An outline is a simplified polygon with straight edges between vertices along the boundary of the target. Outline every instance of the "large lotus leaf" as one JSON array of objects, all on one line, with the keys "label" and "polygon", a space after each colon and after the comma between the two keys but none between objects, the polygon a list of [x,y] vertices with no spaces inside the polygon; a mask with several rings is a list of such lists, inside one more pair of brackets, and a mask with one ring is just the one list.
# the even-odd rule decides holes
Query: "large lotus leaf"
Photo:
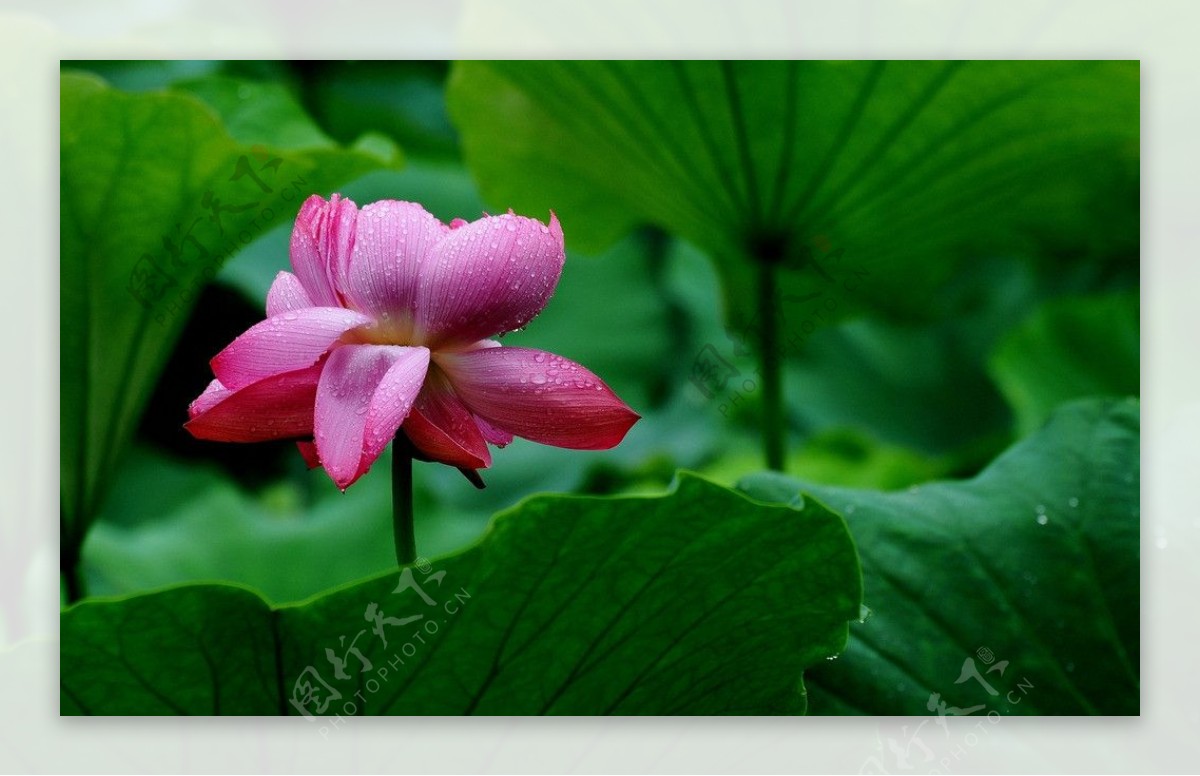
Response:
[{"label": "large lotus leaf", "polygon": [[843,519],[813,502],[800,509],[758,502],[686,474],[667,496],[618,498],[539,496],[499,516],[478,545],[458,555],[357,584],[299,606],[273,609],[245,588],[197,584],[124,599],[93,599],[68,608],[61,617],[61,701],[63,714],[719,714],[803,712],[806,699],[801,672],[844,648],[848,622],[860,615],[861,580],[857,559]]},{"label": "large lotus leaf", "polygon": [[[492,205],[536,211],[554,208],[584,249],[604,245],[639,223],[653,223],[696,243],[718,262],[731,324],[751,328],[757,307],[755,257],[778,261],[783,269],[779,287],[785,329],[813,314],[813,306],[837,300],[835,318],[861,307],[920,316],[937,312],[935,291],[963,262],[1008,251],[1060,256],[1097,249],[1136,257],[1139,123],[1139,70],[1137,62],[931,61],[880,62],[463,62],[451,72],[449,110],[460,132],[466,159]],[[1132,203],[1133,218],[1113,218],[1113,202]]]},{"label": "large lotus leaf", "polygon": [[1002,714],[1138,714],[1140,693],[1139,650],[1139,411],[1137,399],[1079,401],[1062,407],[1040,431],[1020,441],[972,480],[930,484],[895,493],[829,487],[768,473],[745,478],[740,487],[757,498],[787,502],[817,499],[844,514],[860,551],[869,618],[851,628],[851,642],[842,658],[809,673],[810,713],[912,715],[998,712]]}]

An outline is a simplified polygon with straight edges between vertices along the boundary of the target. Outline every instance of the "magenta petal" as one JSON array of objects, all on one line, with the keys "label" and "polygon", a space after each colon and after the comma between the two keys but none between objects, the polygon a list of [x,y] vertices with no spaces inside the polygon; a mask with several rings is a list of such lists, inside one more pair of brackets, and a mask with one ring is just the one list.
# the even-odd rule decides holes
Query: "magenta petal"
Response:
[{"label": "magenta petal", "polygon": [[312,435],[315,395],[323,364],[318,363],[304,369],[271,376],[235,391],[228,389],[215,379],[189,407],[190,419],[184,426],[195,438],[226,442],[256,442]]},{"label": "magenta petal", "polygon": [[467,342],[522,327],[538,314],[552,295],[560,277],[565,256],[561,226],[552,213],[549,227],[533,219],[508,214],[495,217],[486,217],[452,230],[441,240],[423,267],[417,299],[417,336],[432,347]]},{"label": "magenta petal", "polygon": [[476,416],[475,421],[482,435],[486,441],[501,448],[506,446],[513,441],[514,435],[493,426],[482,418]]},{"label": "magenta petal", "polygon": [[353,201],[342,198],[335,194],[328,202],[315,194],[305,201],[298,216],[292,233],[290,250],[293,269],[314,303],[319,306],[341,306],[340,290],[343,288],[353,246],[357,209]]},{"label": "magenta petal", "polygon": [[358,214],[355,240],[350,261],[346,289],[346,294],[358,309],[371,313],[385,327],[393,330],[400,342],[410,338],[418,283],[422,263],[449,228],[419,205],[414,203],[385,200],[365,206]]},{"label": "magenta petal", "polygon": [[471,413],[444,380],[433,373],[418,396],[412,412],[403,425],[404,431],[417,449],[430,460],[470,470],[490,467],[491,457],[484,438]]},{"label": "magenta petal", "polygon": [[269,318],[285,313],[314,306],[307,292],[297,277],[291,273],[282,270],[277,275],[268,292],[266,303],[266,311]]},{"label": "magenta petal", "polygon": [[306,440],[300,440],[296,442],[297,448],[309,469],[315,469],[321,465],[319,455],[314,442]]},{"label": "magenta petal", "polygon": [[340,308],[314,307],[282,314],[258,323],[237,338],[211,361],[214,373],[225,387],[234,390],[272,375],[304,368],[316,362],[346,331],[372,323],[371,319],[357,312]]},{"label": "magenta petal", "polygon": [[342,345],[331,353],[322,372],[315,402],[315,440],[321,463],[337,485],[343,490],[366,472],[406,417],[425,377],[430,353],[426,348],[382,345]]},{"label": "magenta petal", "polygon": [[189,406],[189,420],[217,405],[233,393],[223,386],[219,380],[212,379],[200,396],[195,399]]},{"label": "magenta petal", "polygon": [[526,348],[502,347],[436,354],[437,363],[449,378],[454,389],[471,411],[496,428],[540,443],[575,449],[607,449],[617,445],[640,416],[615,395],[598,377],[582,366],[554,354]]},{"label": "magenta petal", "polygon": [[364,430],[363,456],[367,467],[377,458],[396,435],[412,409],[426,377],[430,358],[429,351],[422,347],[401,348],[409,352],[397,359],[394,365],[384,375],[372,397]]}]

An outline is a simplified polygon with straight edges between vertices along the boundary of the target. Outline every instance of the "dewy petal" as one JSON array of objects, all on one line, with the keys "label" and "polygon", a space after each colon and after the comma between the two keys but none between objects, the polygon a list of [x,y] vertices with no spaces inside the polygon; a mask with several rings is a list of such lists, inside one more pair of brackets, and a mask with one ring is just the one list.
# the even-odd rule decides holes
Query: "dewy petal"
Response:
[{"label": "dewy petal", "polygon": [[346,331],[373,323],[370,318],[354,311],[339,308],[313,307],[282,314],[258,323],[237,338],[211,361],[214,374],[227,389],[236,390],[269,376],[304,368],[314,364]]},{"label": "dewy petal", "polygon": [[317,391],[314,417],[315,441],[321,463],[334,481],[343,490],[367,471],[407,415],[425,377],[430,353],[426,348],[382,345],[341,345],[331,353],[322,372]]},{"label": "dewy petal", "polygon": [[437,350],[438,353],[456,353],[469,351],[484,348],[489,348],[502,347],[502,343],[497,340],[485,339],[472,342],[447,344]]},{"label": "dewy petal", "polygon": [[198,398],[189,405],[189,420],[215,406],[229,396],[231,392],[216,379],[213,379]]},{"label": "dewy petal", "polygon": [[315,304],[319,306],[341,306],[342,302],[340,292],[344,285],[353,245],[357,210],[354,202],[334,194],[328,202],[315,194],[303,203],[292,233],[290,254],[294,271]]},{"label": "dewy petal", "polygon": [[542,310],[557,285],[565,259],[562,228],[553,213],[548,227],[533,219],[507,214],[495,217],[485,217],[451,231],[440,241],[423,267],[417,298],[417,339],[433,348],[476,340],[523,327]]},{"label": "dewy petal", "polygon": [[189,407],[189,420],[184,426],[195,438],[226,442],[256,442],[312,435],[315,396],[323,363],[318,363],[304,369],[271,376],[235,391],[227,388],[215,379]]},{"label": "dewy petal", "polygon": [[409,353],[400,357],[384,375],[371,399],[364,434],[363,452],[365,467],[369,467],[396,435],[412,409],[425,380],[430,360],[430,352],[422,347],[404,347]]},{"label": "dewy petal", "polygon": [[413,411],[403,425],[403,430],[418,450],[430,460],[466,469],[488,468],[491,464],[491,457],[484,438],[472,414],[456,395],[444,377],[432,371],[413,407]]},{"label": "dewy petal", "polygon": [[486,441],[499,447],[505,447],[513,441],[514,435],[493,426],[482,418],[475,415],[475,421],[482,435]]},{"label": "dewy petal", "polygon": [[[513,441],[514,435],[496,428],[478,416],[473,416],[474,422],[485,441],[499,447],[505,447]],[[459,352],[464,352],[484,348],[503,347],[499,341],[485,339],[454,349]],[[445,379],[443,374],[442,378],[445,383],[444,390],[449,391],[453,390]],[[487,468],[486,465],[477,468]],[[474,467],[461,467],[465,468],[476,468]]]},{"label": "dewy petal", "polygon": [[556,355],[537,350],[514,347],[499,347],[436,355],[436,363],[448,377],[456,392],[471,411],[496,428],[540,443],[575,449],[607,449],[617,445],[640,416],[615,395],[598,377],[580,365]]},{"label": "dewy petal", "polygon": [[320,461],[319,454],[316,448],[315,442],[307,440],[299,440],[296,442],[297,448],[305,462],[306,466],[310,469],[315,469],[321,465]]},{"label": "dewy petal", "polygon": [[417,288],[422,262],[450,229],[416,203],[385,200],[365,206],[358,214],[355,240],[350,261],[346,289],[346,294],[356,307],[375,316],[385,328],[394,328],[400,341],[406,341],[411,335]]},{"label": "dewy petal", "polygon": [[290,272],[282,271],[277,274],[269,290],[266,301],[266,311],[269,318],[286,313],[314,306],[311,299],[298,278]]},{"label": "dewy petal", "polygon": [[316,236],[317,226],[330,204],[318,195],[313,195],[304,202],[295,222],[290,241],[290,254],[293,270],[315,305],[331,307],[341,306],[330,279],[326,258],[319,247]]}]

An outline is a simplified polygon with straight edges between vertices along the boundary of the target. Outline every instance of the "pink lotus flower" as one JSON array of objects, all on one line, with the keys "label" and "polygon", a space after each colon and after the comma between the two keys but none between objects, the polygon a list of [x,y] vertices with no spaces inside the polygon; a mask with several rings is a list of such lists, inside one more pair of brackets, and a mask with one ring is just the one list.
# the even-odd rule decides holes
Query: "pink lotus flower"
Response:
[{"label": "pink lotus flower", "polygon": [[290,239],[293,273],[279,272],[266,298],[267,319],[244,332],[210,362],[216,378],[190,406],[187,428],[196,438],[234,443],[296,438],[310,465],[320,464],[343,490],[362,476],[401,429],[421,456],[461,468],[466,474],[491,465],[488,443],[502,447],[516,436],[568,449],[608,449],[618,444],[639,417],[594,374],[574,362],[540,350],[505,346],[487,337],[522,328],[542,310],[557,285],[565,259],[562,229],[552,213],[549,225],[511,214],[444,224],[417,204],[387,200],[361,208],[335,194],[329,202],[314,194],[303,204]]}]

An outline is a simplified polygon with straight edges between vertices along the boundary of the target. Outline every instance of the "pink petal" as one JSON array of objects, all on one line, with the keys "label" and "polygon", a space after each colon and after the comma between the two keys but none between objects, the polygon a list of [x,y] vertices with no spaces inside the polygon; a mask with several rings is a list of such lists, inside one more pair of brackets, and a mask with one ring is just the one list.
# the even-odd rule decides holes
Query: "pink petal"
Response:
[{"label": "pink petal", "polygon": [[373,315],[385,329],[390,329],[398,341],[410,341],[417,289],[422,263],[449,228],[417,204],[387,200],[367,205],[358,215],[355,241],[351,255],[346,290],[347,295],[357,308]]},{"label": "pink petal", "polygon": [[515,435],[496,428],[482,418],[475,416],[475,421],[482,435],[487,442],[502,448],[511,443]]},{"label": "pink petal", "polygon": [[215,379],[189,407],[189,420],[184,426],[195,438],[225,442],[255,442],[312,435],[314,406],[319,377],[324,364],[318,363],[304,369],[271,376],[235,391],[228,389]]},{"label": "pink petal", "polygon": [[366,468],[370,465],[393,439],[409,415],[426,378],[430,357],[429,351],[422,347],[408,347],[409,354],[402,356],[384,376],[372,397],[364,430],[363,454]]},{"label": "pink petal", "polygon": [[454,393],[443,377],[432,372],[402,428],[417,449],[430,460],[470,470],[490,467],[491,457],[485,441],[471,413]]},{"label": "pink petal", "polygon": [[314,306],[307,292],[297,277],[291,273],[282,270],[277,275],[269,290],[266,301],[266,311],[269,318],[285,313]]},{"label": "pink petal", "polygon": [[552,213],[549,227],[533,219],[507,214],[496,217],[486,217],[453,230],[440,241],[423,267],[417,298],[417,338],[432,348],[478,340],[484,337],[517,329],[525,325],[542,310],[557,285],[565,258],[561,225]]},{"label": "pink petal", "polygon": [[629,429],[640,417],[622,401],[595,375],[580,365],[556,355],[537,350],[514,347],[499,347],[436,355],[437,364],[449,378],[456,392],[473,413],[498,429],[541,443],[572,449],[608,449],[619,443]]},{"label": "pink petal", "polygon": [[290,250],[293,269],[314,303],[319,306],[342,306],[340,291],[344,286],[353,243],[357,210],[354,202],[334,194],[328,202],[314,194],[303,204],[293,229]]},{"label": "pink petal", "polygon": [[189,405],[189,420],[217,405],[232,393],[222,385],[218,379],[212,379],[200,396]]},{"label": "pink petal", "polygon": [[370,324],[372,319],[351,310],[325,307],[311,307],[269,318],[257,324],[237,338],[211,361],[214,373],[225,387],[235,390],[272,375],[304,368],[313,364],[347,331]]},{"label": "pink petal", "polygon": [[335,483],[344,490],[366,472],[406,417],[425,377],[430,353],[426,348],[380,345],[344,345],[334,349],[325,365],[317,390],[314,415],[315,441],[321,462]]}]

